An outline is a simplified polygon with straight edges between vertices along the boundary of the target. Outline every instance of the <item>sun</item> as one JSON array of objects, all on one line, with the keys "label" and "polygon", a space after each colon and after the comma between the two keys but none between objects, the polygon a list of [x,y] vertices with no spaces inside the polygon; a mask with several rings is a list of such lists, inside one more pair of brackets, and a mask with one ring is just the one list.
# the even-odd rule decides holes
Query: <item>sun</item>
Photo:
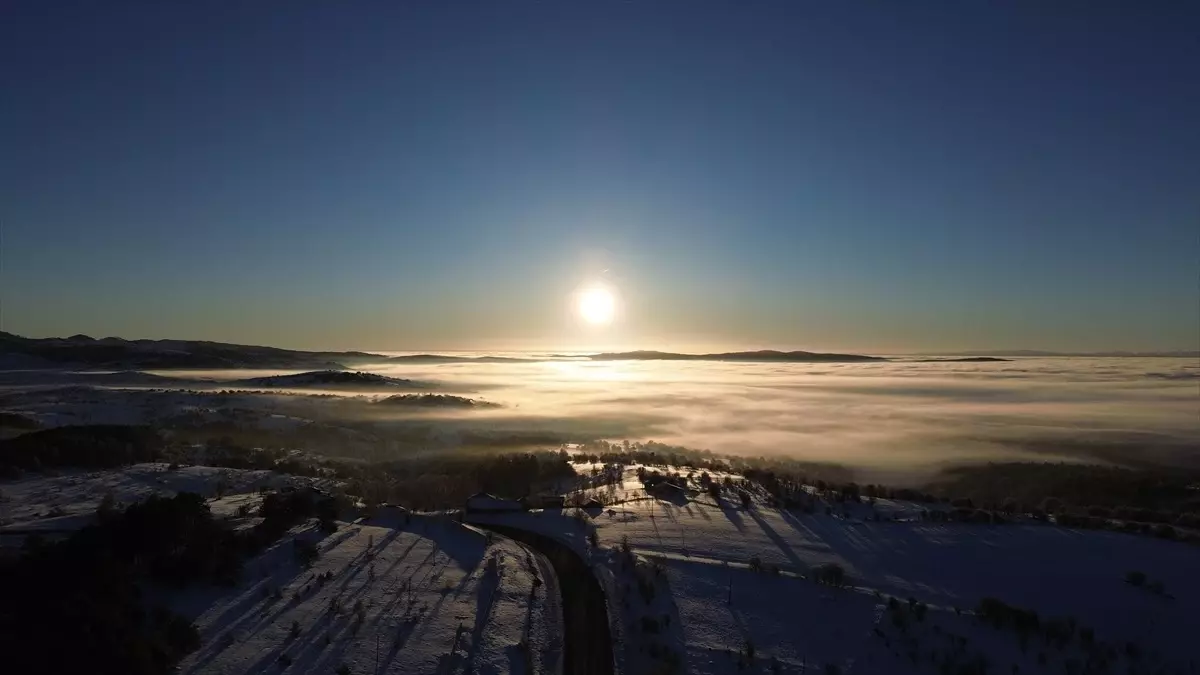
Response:
[{"label": "sun", "polygon": [[612,292],[602,287],[592,287],[579,292],[576,308],[579,315],[585,322],[594,325],[603,325],[611,322],[615,313],[616,301]]}]

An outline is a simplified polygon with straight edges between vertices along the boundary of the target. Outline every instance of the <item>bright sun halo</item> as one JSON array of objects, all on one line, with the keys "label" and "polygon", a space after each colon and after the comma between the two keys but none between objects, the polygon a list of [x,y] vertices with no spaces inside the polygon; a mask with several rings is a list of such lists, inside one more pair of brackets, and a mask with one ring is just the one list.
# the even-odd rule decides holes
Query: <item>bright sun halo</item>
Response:
[{"label": "bright sun halo", "polygon": [[597,325],[609,323],[613,317],[615,309],[615,298],[609,290],[600,287],[596,287],[585,290],[580,293],[577,304],[577,310],[582,319],[590,324]]}]

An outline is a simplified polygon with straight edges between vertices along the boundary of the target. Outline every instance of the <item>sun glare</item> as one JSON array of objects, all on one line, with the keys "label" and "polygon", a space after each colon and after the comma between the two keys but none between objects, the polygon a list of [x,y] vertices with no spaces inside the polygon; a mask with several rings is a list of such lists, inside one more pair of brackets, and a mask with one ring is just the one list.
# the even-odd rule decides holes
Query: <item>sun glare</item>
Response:
[{"label": "sun glare", "polygon": [[616,304],[613,294],[607,289],[600,287],[595,287],[584,290],[578,295],[577,310],[581,318],[589,324],[600,325],[609,323],[613,318]]}]

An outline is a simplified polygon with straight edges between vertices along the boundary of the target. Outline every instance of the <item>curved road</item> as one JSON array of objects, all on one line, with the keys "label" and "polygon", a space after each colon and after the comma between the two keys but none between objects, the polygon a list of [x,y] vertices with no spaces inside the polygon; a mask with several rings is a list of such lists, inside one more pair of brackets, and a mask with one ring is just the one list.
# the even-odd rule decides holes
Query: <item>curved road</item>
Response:
[{"label": "curved road", "polygon": [[558,578],[564,622],[563,675],[613,675],[613,652],[604,592],[591,571],[581,558],[566,546],[547,536],[507,526],[475,524],[478,528],[489,529],[534,548],[549,560]]}]

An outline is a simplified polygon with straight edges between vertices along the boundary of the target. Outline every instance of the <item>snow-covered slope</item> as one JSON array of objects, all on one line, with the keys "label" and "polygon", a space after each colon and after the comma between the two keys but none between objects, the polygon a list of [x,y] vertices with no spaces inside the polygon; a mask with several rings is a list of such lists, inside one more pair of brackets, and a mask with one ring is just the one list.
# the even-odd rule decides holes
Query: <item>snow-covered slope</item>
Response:
[{"label": "snow-covered slope", "polygon": [[[319,541],[320,557],[309,570],[291,560],[291,543],[285,542],[246,567],[256,578],[218,599],[192,599],[205,608],[196,617],[205,646],[184,660],[179,672],[232,674],[274,672],[289,664],[285,672],[333,674],[344,665],[352,673],[553,673],[559,659],[561,609],[541,579],[546,572],[524,547],[438,517],[413,516],[408,524],[343,525],[339,531]],[[310,530],[297,536],[315,539],[322,535]]]}]

